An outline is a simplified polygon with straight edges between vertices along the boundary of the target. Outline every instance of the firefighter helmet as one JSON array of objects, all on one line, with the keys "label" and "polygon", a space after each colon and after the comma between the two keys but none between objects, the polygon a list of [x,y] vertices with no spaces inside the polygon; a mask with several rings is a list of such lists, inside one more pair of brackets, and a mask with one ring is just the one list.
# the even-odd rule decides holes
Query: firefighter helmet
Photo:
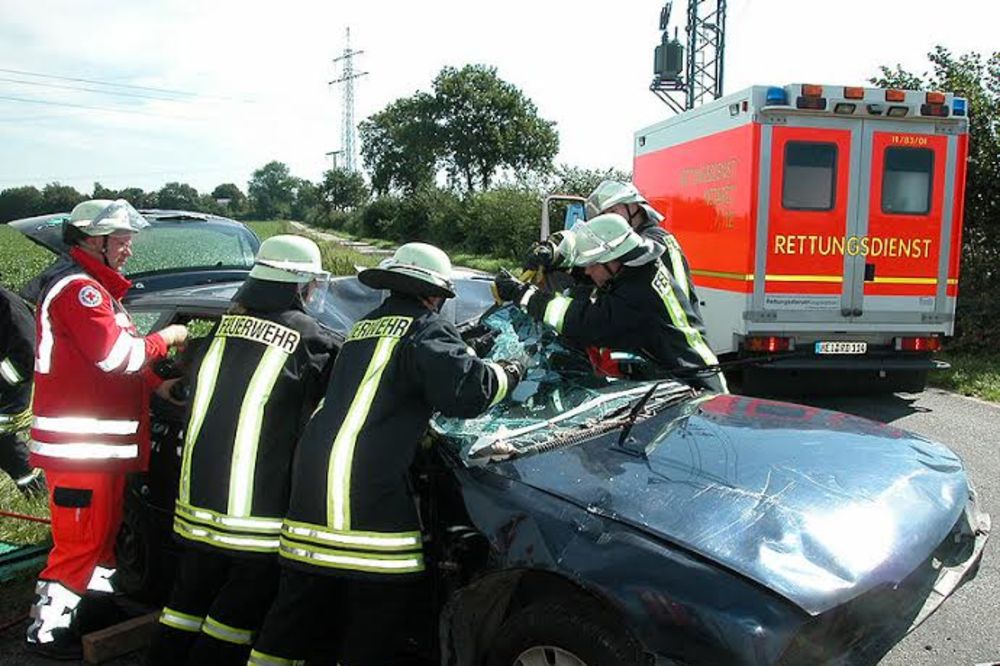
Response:
[{"label": "firefighter helmet", "polygon": [[573,258],[574,265],[582,267],[619,260],[625,261],[630,253],[643,248],[642,238],[634,232],[625,218],[617,214],[610,213],[600,215],[576,226],[571,232],[575,238],[575,250]]},{"label": "firefighter helmet", "polygon": [[150,225],[137,210],[129,203],[123,199],[114,200],[95,199],[82,202],[75,206],[65,224],[74,231],[87,236],[105,236],[115,233],[136,233]]},{"label": "firefighter helmet", "polygon": [[322,269],[320,250],[315,242],[302,236],[285,234],[268,237],[260,246],[253,267],[250,272],[250,277],[260,280],[302,284],[328,277],[329,273]]},{"label": "firefighter helmet", "polygon": [[386,289],[419,296],[442,296],[448,298],[455,297],[455,288],[451,278],[452,270],[450,259],[444,251],[430,244],[411,242],[400,246],[392,257],[385,259],[375,268],[363,269],[357,277],[363,284],[376,289]]},{"label": "firefighter helmet", "polygon": [[651,221],[658,224],[664,217],[655,210],[632,183],[627,183],[611,180],[605,180],[600,183],[588,197],[585,205],[587,218],[591,219],[619,204],[637,204],[644,210]]}]

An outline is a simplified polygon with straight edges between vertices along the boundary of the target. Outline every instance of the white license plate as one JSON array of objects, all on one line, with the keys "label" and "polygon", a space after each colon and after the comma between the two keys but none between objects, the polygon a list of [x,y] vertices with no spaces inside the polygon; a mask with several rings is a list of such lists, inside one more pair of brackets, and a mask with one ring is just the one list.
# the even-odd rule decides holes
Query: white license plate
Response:
[{"label": "white license plate", "polygon": [[865,354],[867,351],[867,342],[845,341],[820,341],[815,343],[815,354]]}]

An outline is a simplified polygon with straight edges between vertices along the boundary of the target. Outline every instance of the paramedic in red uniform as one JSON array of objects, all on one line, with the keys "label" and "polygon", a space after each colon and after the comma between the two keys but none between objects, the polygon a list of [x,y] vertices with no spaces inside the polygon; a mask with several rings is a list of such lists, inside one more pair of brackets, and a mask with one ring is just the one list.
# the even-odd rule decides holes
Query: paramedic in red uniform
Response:
[{"label": "paramedic in red uniform", "polygon": [[41,278],[42,291],[37,306],[33,414],[29,445],[32,464],[45,470],[50,491],[53,545],[45,569],[40,573],[26,638],[29,651],[64,660],[80,655],[79,625],[81,601],[113,592],[110,578],[114,571],[114,544],[121,520],[125,474],[144,469],[148,459],[149,439],[148,404],[150,392],[161,384],[151,369],[151,363],[165,356],[169,347],[184,344],[187,328],[175,324],[143,338],[120,302],[131,284],[119,271],[131,254],[132,235],[149,225],[127,201],[91,200],[77,205],[63,225],[63,239],[70,248],[69,257],[47,270]]}]

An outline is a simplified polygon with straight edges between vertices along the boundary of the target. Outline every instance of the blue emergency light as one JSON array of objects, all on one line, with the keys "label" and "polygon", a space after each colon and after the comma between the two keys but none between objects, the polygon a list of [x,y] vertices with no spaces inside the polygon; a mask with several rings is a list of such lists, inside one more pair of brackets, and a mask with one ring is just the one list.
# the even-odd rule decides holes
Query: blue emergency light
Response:
[{"label": "blue emergency light", "polygon": [[769,87],[766,92],[766,105],[770,106],[773,105],[787,105],[788,101],[787,94],[783,87]]},{"label": "blue emergency light", "polygon": [[954,97],[952,103],[952,115],[958,116],[962,116],[966,115],[966,107],[967,103],[966,99]]}]

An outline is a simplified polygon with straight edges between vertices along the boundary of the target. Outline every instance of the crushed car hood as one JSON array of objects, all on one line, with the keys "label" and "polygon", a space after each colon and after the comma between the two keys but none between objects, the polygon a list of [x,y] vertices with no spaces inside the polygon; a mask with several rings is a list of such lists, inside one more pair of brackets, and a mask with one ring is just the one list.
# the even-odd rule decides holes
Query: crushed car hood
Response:
[{"label": "crushed car hood", "polygon": [[695,399],[636,425],[624,447],[617,447],[618,431],[575,446],[491,466],[494,471],[586,507],[589,511],[629,525],[692,551],[753,580],[792,601],[810,614],[820,614],[882,584],[896,585],[930,556],[959,518],[968,501],[969,487],[960,459],[946,447],[901,430],[856,417],[815,408],[728,395]]}]

